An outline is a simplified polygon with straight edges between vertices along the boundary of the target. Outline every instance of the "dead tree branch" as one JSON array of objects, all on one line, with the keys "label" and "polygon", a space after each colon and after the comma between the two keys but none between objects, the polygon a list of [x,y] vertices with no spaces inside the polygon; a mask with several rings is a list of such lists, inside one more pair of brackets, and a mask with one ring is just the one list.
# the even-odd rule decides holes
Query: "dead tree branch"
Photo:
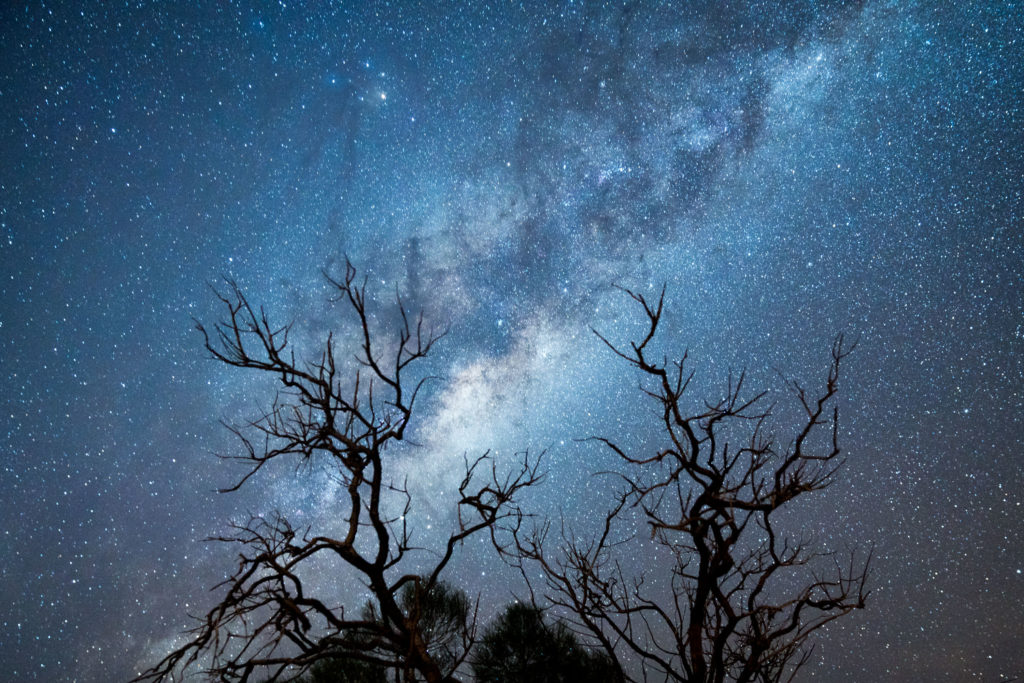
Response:
[{"label": "dead tree branch", "polygon": [[[321,659],[345,657],[384,666],[433,682],[450,679],[473,642],[474,624],[462,624],[463,651],[439,659],[422,622],[423,602],[438,584],[457,547],[469,537],[522,518],[516,496],[541,480],[540,459],[523,454],[519,467],[505,476],[487,453],[470,465],[458,489],[457,523],[427,572],[404,570],[413,548],[408,523],[412,502],[405,485],[391,480],[387,449],[403,439],[414,416],[420,389],[429,378],[413,374],[443,335],[427,329],[422,314],[412,319],[398,297],[399,324],[392,339],[385,340],[374,327],[364,280],[358,281],[355,268],[347,262],[343,278],[328,280],[335,290],[335,298],[354,314],[358,343],[355,372],[346,375],[337,361],[334,334],[328,335],[321,351],[313,360],[299,361],[289,344],[292,325],[277,326],[263,309],[254,307],[234,282],[228,281],[226,294],[217,294],[227,313],[212,329],[197,322],[206,349],[217,362],[275,377],[280,389],[272,404],[245,428],[231,428],[242,444],[242,454],[232,457],[247,466],[243,477],[224,491],[236,491],[273,461],[285,458],[326,461],[344,488],[337,517],[343,521],[342,534],[328,536],[294,528],[283,516],[255,517],[218,540],[238,545],[239,557],[235,572],[217,588],[223,597],[192,629],[188,642],[137,677],[136,681],[171,681],[195,669],[221,681],[292,680]],[[303,581],[303,568],[322,555],[337,559],[358,574],[371,596],[372,618],[312,594]]]},{"label": "dead tree branch", "polygon": [[[647,325],[640,339],[621,346],[595,331],[600,341],[639,373],[642,392],[655,403],[663,445],[653,452],[640,455],[606,437],[593,437],[619,457],[624,466],[622,493],[605,515],[599,536],[585,541],[566,530],[554,538],[549,526],[515,529],[512,542],[498,547],[528,582],[539,567],[543,582],[530,588],[573,616],[576,628],[589,634],[619,666],[621,680],[634,680],[633,675],[691,683],[788,680],[808,660],[808,637],[825,624],[865,605],[870,554],[859,561],[856,552],[842,562],[834,554],[813,550],[809,542],[788,537],[776,527],[777,512],[797,497],[829,487],[842,464],[836,403],[840,366],[854,347],[839,336],[832,346],[830,364],[821,390],[813,395],[796,383],[788,384],[804,413],[788,446],[780,447],[769,430],[773,406],[766,404],[764,392],[747,396],[744,374],[730,376],[722,399],[688,411],[686,394],[694,374],[687,370],[685,353],[679,361],[653,358],[651,349],[664,311],[664,289],[655,303],[637,293],[624,290],[641,308]],[[635,540],[622,530],[638,515],[659,555],[669,559],[671,581],[658,587],[648,572],[632,575],[623,567],[622,554]],[[640,662],[639,674],[631,673],[621,664],[628,659]]]}]

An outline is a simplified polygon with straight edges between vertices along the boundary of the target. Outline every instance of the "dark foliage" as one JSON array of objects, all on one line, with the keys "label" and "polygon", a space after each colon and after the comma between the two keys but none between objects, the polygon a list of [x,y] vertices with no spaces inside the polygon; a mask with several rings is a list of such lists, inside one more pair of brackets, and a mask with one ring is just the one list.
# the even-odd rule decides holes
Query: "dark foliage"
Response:
[{"label": "dark foliage", "polygon": [[333,659],[323,659],[316,663],[307,675],[300,679],[297,683],[387,683],[387,668],[380,665],[342,657]]},{"label": "dark foliage", "polygon": [[477,680],[492,683],[572,683],[578,681],[605,681],[614,678],[613,663],[602,653],[595,653],[582,646],[577,637],[560,621],[549,623],[541,609],[521,603],[513,603],[486,629],[472,659],[472,668]]},{"label": "dark foliage", "polygon": [[[437,662],[442,671],[453,671],[465,658],[469,641],[464,637],[475,617],[469,600],[465,593],[441,580],[426,594],[419,593],[417,587],[424,586],[425,582],[406,584],[401,593],[400,602],[403,610],[408,614],[418,613],[418,617],[428,652]],[[383,683],[388,680],[388,668],[378,663],[368,662],[348,657],[345,652],[339,652],[337,657],[322,660],[313,666],[309,673],[300,679],[300,683]],[[378,620],[379,616],[373,604],[368,602],[363,611],[363,617],[368,620]],[[404,681],[421,680],[414,669],[407,669],[398,673]]]}]

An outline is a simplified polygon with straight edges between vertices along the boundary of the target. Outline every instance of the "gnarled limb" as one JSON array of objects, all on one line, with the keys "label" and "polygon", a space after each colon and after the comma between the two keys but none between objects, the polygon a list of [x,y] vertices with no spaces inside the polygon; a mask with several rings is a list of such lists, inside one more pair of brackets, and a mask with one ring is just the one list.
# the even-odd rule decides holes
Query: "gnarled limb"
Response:
[{"label": "gnarled limb", "polygon": [[[648,327],[638,340],[619,346],[595,331],[600,340],[641,375],[641,391],[658,405],[658,427],[665,443],[651,453],[636,455],[609,437],[593,437],[621,459],[623,491],[605,516],[602,532],[586,542],[564,528],[559,538],[552,537],[549,526],[514,529],[513,540],[499,548],[529,581],[539,567],[543,580],[530,591],[541,590],[548,601],[572,615],[577,628],[590,634],[620,666],[622,681],[635,675],[620,664],[627,658],[640,661],[639,675],[690,683],[783,680],[794,675],[808,659],[806,643],[815,629],[865,604],[870,553],[860,562],[854,553],[842,564],[830,553],[813,551],[808,541],[791,539],[776,527],[776,512],[799,496],[829,487],[842,464],[836,403],[840,365],[854,347],[837,336],[823,388],[814,396],[797,383],[788,384],[804,412],[789,446],[780,449],[768,430],[773,406],[764,404],[765,394],[745,395],[745,376],[730,377],[723,398],[692,411],[683,403],[693,375],[686,368],[687,355],[676,361],[652,358],[650,349],[664,311],[664,289],[655,303],[636,293],[624,290],[642,309]],[[669,585],[659,590],[644,573],[630,576],[618,558],[637,539],[624,529],[635,515],[648,527],[651,542],[669,558]],[[745,433],[738,445],[729,440]]]},{"label": "gnarled limb", "polygon": [[[328,336],[320,354],[311,361],[299,361],[289,346],[290,325],[275,326],[265,311],[252,306],[235,282],[228,282],[228,294],[217,294],[227,310],[224,319],[210,330],[197,323],[208,352],[217,362],[274,376],[281,388],[270,406],[244,428],[230,427],[244,447],[241,455],[231,457],[245,464],[247,473],[225,491],[236,491],[272,461],[285,458],[328,463],[343,489],[338,515],[343,533],[333,536],[295,529],[283,516],[254,517],[219,540],[239,545],[239,561],[233,574],[218,587],[222,597],[191,632],[189,640],[135,680],[142,681],[172,680],[195,668],[223,681],[291,680],[322,659],[344,657],[387,667],[434,682],[450,679],[474,640],[475,626],[472,620],[458,624],[459,637],[445,643],[462,642],[462,650],[440,656],[425,619],[441,585],[441,576],[459,544],[474,534],[488,532],[521,515],[516,500],[521,491],[540,481],[539,460],[523,453],[519,469],[502,476],[488,453],[470,464],[458,489],[457,525],[426,572],[404,570],[413,547],[407,520],[412,513],[412,501],[405,484],[392,481],[385,455],[390,445],[402,441],[415,412],[419,391],[428,377],[415,377],[416,368],[443,336],[426,329],[422,315],[411,320],[398,298],[399,322],[390,343],[383,343],[373,325],[364,281],[358,282],[355,269],[347,262],[344,277],[330,280],[336,298],[354,314],[359,340],[355,358],[358,368],[348,377],[338,368],[334,334]],[[370,611],[346,609],[312,593],[303,581],[304,569],[320,558],[338,560],[359,577],[371,596]]]}]

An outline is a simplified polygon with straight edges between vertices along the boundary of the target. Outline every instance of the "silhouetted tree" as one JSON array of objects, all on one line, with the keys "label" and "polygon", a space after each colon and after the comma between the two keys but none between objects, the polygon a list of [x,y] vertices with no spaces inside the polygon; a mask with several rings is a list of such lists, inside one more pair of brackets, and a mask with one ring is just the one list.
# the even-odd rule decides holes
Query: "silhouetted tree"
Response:
[{"label": "silhouetted tree", "polygon": [[296,682],[298,683],[388,683],[387,675],[388,669],[382,665],[347,658],[342,655],[337,658],[322,659],[315,664],[308,673]]},{"label": "silhouetted tree", "polygon": [[[787,444],[781,448],[768,428],[773,406],[764,406],[764,393],[745,397],[743,375],[730,379],[722,400],[693,404],[686,393],[693,375],[685,369],[686,354],[677,362],[655,357],[651,347],[662,318],[664,290],[656,304],[627,290],[646,316],[646,330],[640,339],[620,347],[595,331],[601,340],[640,375],[642,392],[654,403],[663,444],[643,454],[604,436],[595,438],[621,459],[623,488],[606,514],[597,538],[583,539],[565,528],[554,538],[549,524],[516,528],[511,545],[498,545],[529,583],[539,567],[543,579],[536,587],[551,603],[570,612],[577,628],[589,633],[616,664],[618,680],[632,680],[630,671],[639,669],[642,676],[687,683],[777,681],[789,678],[808,660],[807,638],[827,622],[864,606],[870,553],[862,562],[812,550],[808,542],[784,535],[776,512],[800,496],[829,487],[841,465],[836,397],[840,365],[850,351],[840,336],[835,341],[824,386],[814,395],[795,382],[788,383],[804,415]],[[632,554],[649,565],[662,558],[656,581],[646,572],[627,569]],[[640,523],[647,528],[650,543],[644,550],[631,530]],[[628,657],[638,665],[623,666]]]},{"label": "silhouetted tree", "polygon": [[613,663],[602,653],[594,653],[582,646],[576,636],[561,622],[548,623],[541,608],[520,603],[513,603],[485,630],[472,661],[473,672],[478,681],[493,683],[573,683],[577,681],[609,681],[614,675]]},{"label": "silhouetted tree", "polygon": [[[442,671],[451,673],[464,661],[474,641],[475,633],[472,626],[475,622],[475,613],[465,592],[442,581],[435,582],[428,590],[423,589],[429,582],[425,579],[419,582],[409,583],[402,588],[400,602],[406,614],[415,614],[426,650]],[[377,607],[372,602],[366,606],[367,619],[382,620]],[[406,680],[416,680],[416,671],[410,667],[404,672]]]},{"label": "silhouetted tree", "polygon": [[[496,623],[471,664],[478,677],[489,680],[634,680],[635,675],[691,683],[777,681],[793,676],[807,660],[809,635],[826,623],[864,605],[870,555],[859,563],[854,552],[842,561],[782,532],[778,511],[802,495],[827,488],[841,467],[836,402],[840,365],[851,350],[837,337],[824,386],[815,394],[788,383],[803,413],[788,444],[780,448],[768,427],[773,407],[764,405],[764,394],[745,397],[743,375],[730,380],[721,400],[693,405],[686,394],[692,377],[681,361],[654,360],[651,345],[662,317],[664,290],[656,305],[629,291],[646,316],[647,329],[640,340],[621,347],[597,336],[640,375],[642,392],[656,405],[662,445],[644,454],[606,436],[594,438],[620,458],[622,487],[604,516],[598,536],[588,539],[563,526],[557,539],[548,523],[526,528],[517,496],[540,481],[539,460],[524,454],[509,474],[503,476],[487,453],[469,463],[456,492],[454,528],[429,556],[411,543],[412,499],[405,485],[393,480],[387,450],[405,437],[424,378],[413,374],[441,336],[425,330],[422,315],[411,320],[399,297],[391,338],[376,327],[385,316],[367,310],[366,288],[348,263],[342,280],[327,279],[356,322],[356,367],[349,374],[337,360],[333,334],[313,360],[298,361],[289,346],[290,325],[277,327],[229,281],[225,318],[210,331],[199,323],[207,351],[219,362],[274,377],[280,388],[270,407],[244,428],[230,428],[241,440],[246,473],[225,492],[237,490],[274,460],[284,459],[329,466],[342,486],[341,533],[330,535],[293,527],[283,515],[255,516],[218,539],[239,546],[238,566],[220,588],[221,598],[192,631],[189,640],[135,680],[162,682],[198,670],[219,681],[296,680],[306,674],[355,680],[449,681],[470,653],[475,639],[475,614],[464,595],[441,582],[457,546],[474,534],[487,533],[500,553],[521,570],[532,592],[571,616],[571,627],[547,624],[534,607],[515,606]],[[322,557],[338,561],[360,579],[372,598],[362,610],[334,603],[345,596],[312,594],[308,578],[323,568]],[[647,528],[651,545],[639,549],[633,529],[638,521]],[[646,566],[658,564],[658,576],[628,568],[639,557]],[[603,654],[589,654],[575,634],[584,634]]]},{"label": "silhouetted tree", "polygon": [[[424,329],[423,316],[410,319],[399,297],[396,328],[390,338],[374,327],[379,315],[368,311],[365,280],[358,284],[355,270],[348,262],[342,280],[328,279],[341,303],[353,313],[358,342],[357,369],[348,375],[339,369],[333,334],[328,335],[320,352],[309,361],[297,360],[289,345],[290,325],[276,326],[262,309],[255,309],[232,281],[227,295],[219,295],[227,315],[212,331],[197,323],[209,353],[219,362],[275,378],[280,389],[272,404],[245,429],[231,428],[241,441],[247,473],[227,492],[238,489],[271,462],[288,458],[328,464],[343,486],[342,534],[331,536],[294,528],[284,516],[254,517],[220,540],[239,545],[240,558],[235,572],[221,585],[222,597],[192,631],[190,640],[135,680],[169,680],[185,669],[198,668],[223,681],[292,680],[320,660],[340,657],[400,672],[408,680],[414,675],[432,683],[448,679],[471,643],[474,624],[459,624],[459,648],[445,646],[431,631],[439,622],[435,603],[440,577],[458,545],[476,533],[491,533],[506,518],[519,515],[516,498],[521,491],[539,481],[538,460],[525,454],[511,474],[501,475],[487,453],[470,463],[457,490],[456,528],[434,552],[426,572],[421,569],[428,556],[415,552],[410,540],[411,498],[405,485],[392,480],[386,451],[402,439],[415,414],[416,398],[425,378],[410,378],[441,336]],[[353,612],[333,603],[339,596],[316,596],[307,589],[311,562],[323,556],[339,560],[359,576],[371,596],[372,614]],[[399,598],[410,590],[412,599],[406,604]],[[414,559],[418,572],[407,571]]]},{"label": "silhouetted tree", "polygon": [[[438,581],[426,595],[418,594],[418,586],[424,585],[425,581],[417,583],[407,583],[401,591],[400,604],[404,612],[409,613],[419,610],[419,621],[428,652],[437,662],[442,671],[453,671],[466,657],[468,648],[473,640],[470,625],[475,622],[475,613],[465,592],[451,586],[445,581]],[[339,652],[337,656],[317,662],[306,676],[300,679],[301,683],[386,683],[388,668],[382,665],[348,658],[345,652]],[[362,612],[363,619],[377,621],[379,616],[373,603],[367,603]],[[407,680],[416,680],[416,671],[402,671],[400,675]]]}]

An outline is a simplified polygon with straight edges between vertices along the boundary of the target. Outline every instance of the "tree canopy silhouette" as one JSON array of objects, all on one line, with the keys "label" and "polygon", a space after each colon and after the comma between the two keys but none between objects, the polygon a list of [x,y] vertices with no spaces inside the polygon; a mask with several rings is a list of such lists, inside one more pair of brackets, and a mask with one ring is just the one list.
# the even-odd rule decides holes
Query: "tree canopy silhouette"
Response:
[{"label": "tree canopy silhouette", "polygon": [[[419,610],[419,621],[428,653],[435,659],[442,671],[454,671],[465,658],[475,635],[471,627],[475,622],[475,613],[465,592],[439,580],[425,596],[417,593],[425,582],[406,584],[401,591],[400,605],[407,614]],[[348,651],[340,650],[336,656],[317,662],[306,676],[300,679],[300,683],[386,683],[389,668],[381,664],[350,658]],[[380,620],[373,602],[365,604],[362,614],[366,620]],[[406,680],[416,680],[415,670],[404,670],[395,672]]]},{"label": "tree canopy silhouette", "polygon": [[484,632],[472,661],[472,670],[477,680],[492,683],[571,683],[589,680],[593,681],[612,680],[615,676],[612,662],[602,653],[594,653],[583,646],[575,635],[560,620],[549,624],[540,608],[516,602],[509,605]]}]

